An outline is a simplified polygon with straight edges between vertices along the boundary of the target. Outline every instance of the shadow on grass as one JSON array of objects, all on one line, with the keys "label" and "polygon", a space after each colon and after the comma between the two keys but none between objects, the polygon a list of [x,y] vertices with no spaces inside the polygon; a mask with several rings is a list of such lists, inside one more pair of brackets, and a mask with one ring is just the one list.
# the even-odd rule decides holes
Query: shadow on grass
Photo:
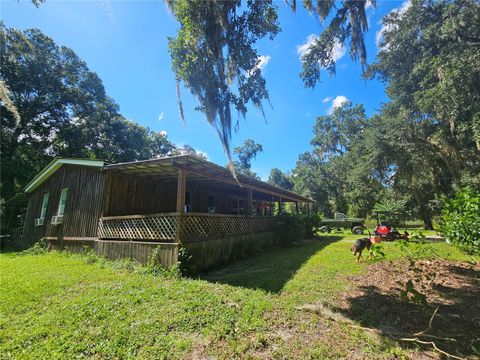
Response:
[{"label": "shadow on grass", "polygon": [[[460,357],[475,356],[480,356],[480,341],[479,337],[480,321],[480,269],[466,268],[451,264],[444,267],[446,281],[440,284],[434,284],[428,306],[418,305],[403,299],[399,295],[399,291],[385,291],[380,285],[369,284],[365,286],[358,286],[355,292],[346,298],[341,306],[333,307],[332,311],[340,313],[364,327],[376,329],[386,338],[417,338],[422,341],[435,343],[438,348]],[[419,344],[412,341],[401,341],[400,345],[406,348],[417,348]],[[429,327],[429,322],[434,311],[438,306],[438,310]],[[424,345],[426,349],[432,349],[431,345]]]},{"label": "shadow on grass", "polygon": [[201,278],[208,281],[221,283],[253,289],[262,289],[268,292],[278,293],[291,278],[300,267],[313,255],[328,245],[332,243],[343,239],[343,236],[323,236],[319,239],[304,241],[288,246],[279,246],[271,249],[251,258],[238,261],[224,267],[224,268],[205,274]]}]

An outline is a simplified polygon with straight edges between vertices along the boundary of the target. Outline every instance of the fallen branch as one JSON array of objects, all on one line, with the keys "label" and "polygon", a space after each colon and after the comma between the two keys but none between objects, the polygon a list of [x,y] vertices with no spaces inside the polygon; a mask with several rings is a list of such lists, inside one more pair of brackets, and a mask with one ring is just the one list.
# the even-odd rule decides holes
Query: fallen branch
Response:
[{"label": "fallen branch", "polygon": [[406,342],[415,342],[421,344],[429,345],[433,346],[434,349],[443,354],[449,357],[460,360],[466,360],[466,358],[459,357],[452,354],[446,352],[438,348],[434,342],[432,341],[424,341],[420,340],[417,338],[398,338],[392,337],[393,339]]},{"label": "fallen branch", "polygon": [[[390,333],[383,333],[379,330],[350,324],[347,324],[347,326],[357,329],[361,329],[367,331],[375,333],[375,334],[387,336],[393,339],[398,341],[411,342],[415,342],[426,345],[431,345],[434,349],[443,354],[454,359],[463,360],[467,360],[464,358],[458,357],[452,354],[446,352],[438,348],[433,341],[424,341],[417,338],[411,338],[397,337]],[[431,335],[423,335],[440,340],[452,341],[456,341],[458,340],[447,338],[442,338]]]},{"label": "fallen branch", "polygon": [[[304,311],[309,311],[317,313],[322,314],[330,320],[339,321],[352,328],[371,332],[382,336],[386,336],[398,341],[410,342],[414,342],[425,345],[430,345],[436,350],[440,353],[448,357],[459,360],[466,360],[466,359],[446,352],[446,351],[439,349],[436,344],[432,341],[426,341],[418,339],[417,337],[414,338],[398,337],[404,335],[399,333],[398,334],[394,333],[383,332],[379,330],[352,324],[350,320],[346,319],[348,321],[344,321],[333,315],[336,314],[322,306],[309,306],[297,307],[294,309]],[[438,340],[457,342],[457,340],[450,338],[443,338],[432,335],[425,334],[423,333],[430,329],[434,318],[438,310],[438,306],[432,316],[429,322],[428,328],[421,332],[414,334],[416,337],[418,333],[425,337],[429,337]]]},{"label": "fallen branch", "polygon": [[413,336],[418,336],[423,334],[429,330],[431,329],[433,320],[439,308],[438,305],[434,312],[431,318],[430,319],[428,326],[426,329],[420,332],[413,334]]}]

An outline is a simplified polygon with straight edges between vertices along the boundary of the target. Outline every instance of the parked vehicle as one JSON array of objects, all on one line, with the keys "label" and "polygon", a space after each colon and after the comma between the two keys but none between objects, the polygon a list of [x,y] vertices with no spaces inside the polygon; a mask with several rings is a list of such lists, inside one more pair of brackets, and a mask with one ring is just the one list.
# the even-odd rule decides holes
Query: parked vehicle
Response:
[{"label": "parked vehicle", "polygon": [[366,228],[365,223],[365,219],[361,218],[348,218],[345,214],[341,213],[335,213],[334,218],[332,219],[321,219],[320,226],[319,230],[324,233],[329,233],[333,230],[341,231],[343,229],[350,229],[353,234],[357,234],[359,235],[364,233],[364,229]]},{"label": "parked vehicle", "polygon": [[374,231],[371,235],[372,239],[378,239],[386,241],[392,241],[397,240],[401,238],[407,240],[409,235],[407,231],[402,234],[394,228],[395,223],[394,221],[395,217],[393,213],[389,211],[376,211],[375,213],[376,215],[377,225]]}]

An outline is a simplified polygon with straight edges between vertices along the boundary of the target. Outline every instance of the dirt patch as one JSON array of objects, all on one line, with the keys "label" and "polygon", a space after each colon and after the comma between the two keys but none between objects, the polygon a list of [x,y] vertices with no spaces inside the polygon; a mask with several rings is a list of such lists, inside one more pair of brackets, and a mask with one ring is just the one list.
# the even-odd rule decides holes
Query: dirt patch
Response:
[{"label": "dirt patch", "polygon": [[[474,357],[479,355],[480,347],[480,265],[461,262],[451,262],[441,259],[421,260],[411,263],[407,260],[392,262],[381,262],[370,265],[362,276],[349,277],[353,284],[352,289],[340,297],[335,310],[365,327],[376,329],[383,335],[401,337],[417,338],[422,341],[432,341],[441,349],[460,357]],[[412,293],[408,293],[409,300],[401,296],[406,284],[411,279],[415,290],[426,298],[426,305],[417,304],[412,301]],[[432,345],[424,345],[425,350],[432,349]],[[435,316],[431,317],[436,310]]]}]

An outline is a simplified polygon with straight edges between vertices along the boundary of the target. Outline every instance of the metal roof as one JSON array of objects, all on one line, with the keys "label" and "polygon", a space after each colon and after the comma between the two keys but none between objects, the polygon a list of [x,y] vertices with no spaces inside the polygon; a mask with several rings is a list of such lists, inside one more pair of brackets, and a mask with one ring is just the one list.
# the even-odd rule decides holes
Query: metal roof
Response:
[{"label": "metal roof", "polygon": [[133,175],[160,181],[176,181],[179,169],[185,170],[189,181],[205,185],[211,184],[220,190],[231,191],[241,194],[243,189],[250,189],[255,192],[259,200],[276,201],[280,198],[284,201],[289,201],[307,203],[313,203],[313,200],[285,189],[275,186],[254,178],[240,175],[235,179],[229,169],[200,158],[188,155],[175,156],[114,164],[107,164],[104,160],[63,158],[56,158],[39,173],[25,188],[25,193],[30,193],[46,180],[64,164],[82,166],[101,167],[106,171]]},{"label": "metal roof", "polygon": [[54,159],[25,187],[25,192],[27,193],[31,192],[45,181],[63,165],[65,164],[82,166],[97,167],[103,167],[105,163],[104,160],[90,159],[63,158],[58,157]]},{"label": "metal roof", "polygon": [[217,187],[223,185],[238,191],[244,188],[268,195],[263,197],[264,200],[274,200],[270,197],[282,198],[282,201],[289,201],[307,203],[313,203],[313,200],[285,189],[267,183],[257,179],[241,175],[237,175],[237,179],[234,178],[231,172],[228,168],[220,166],[209,161],[190,155],[175,156],[107,165],[105,166],[105,170],[160,180],[176,179],[179,169],[186,170],[189,181],[200,182],[203,184],[210,183],[215,183]]}]

